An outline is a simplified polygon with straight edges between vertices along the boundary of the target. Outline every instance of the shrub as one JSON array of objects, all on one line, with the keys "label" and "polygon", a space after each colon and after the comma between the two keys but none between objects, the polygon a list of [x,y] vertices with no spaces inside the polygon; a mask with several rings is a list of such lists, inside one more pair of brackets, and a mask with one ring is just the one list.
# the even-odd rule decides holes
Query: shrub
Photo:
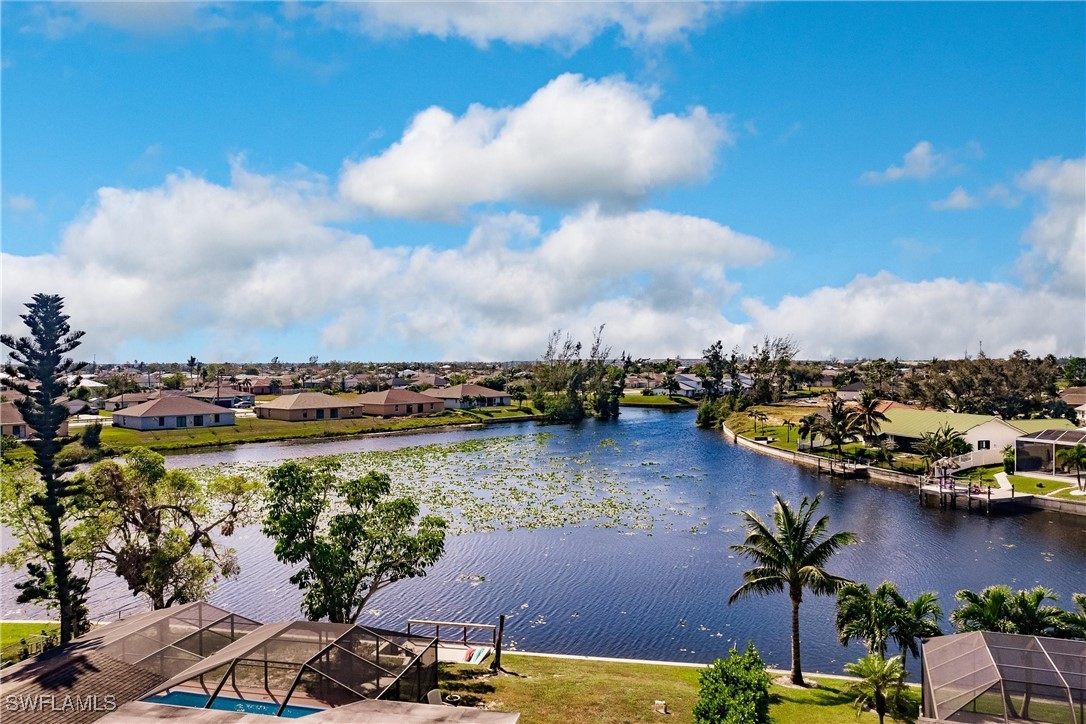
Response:
[{"label": "shrub", "polygon": [[654,394],[652,389],[648,388],[643,388],[640,393],[641,395],[646,397],[651,396]]},{"label": "shrub", "polygon": [[96,449],[100,447],[100,438],[103,425],[100,422],[96,422],[85,427],[81,438],[81,442],[84,447],[88,449]]},{"label": "shrub", "polygon": [[1009,475],[1015,473],[1015,447],[1008,445],[1002,449],[1003,459],[1003,464],[1004,472]]},{"label": "shrub", "polygon": [[761,659],[751,642],[743,655],[733,648],[727,659],[718,659],[699,675],[699,699],[693,710],[694,720],[699,724],[765,724],[769,723],[770,678]]}]

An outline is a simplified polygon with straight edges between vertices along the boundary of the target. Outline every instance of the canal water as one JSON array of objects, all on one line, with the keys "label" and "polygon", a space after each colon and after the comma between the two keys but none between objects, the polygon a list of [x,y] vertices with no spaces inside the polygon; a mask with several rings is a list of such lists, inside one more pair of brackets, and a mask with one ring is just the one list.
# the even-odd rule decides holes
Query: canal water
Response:
[{"label": "canal water", "polygon": [[[506,646],[525,651],[697,662],[707,662],[752,639],[769,665],[788,667],[790,654],[789,603],[785,593],[726,604],[748,563],[728,548],[745,537],[737,511],[750,509],[768,517],[775,490],[791,501],[823,493],[821,512],[830,515],[830,530],[852,530],[860,540],[832,560],[830,571],[873,586],[888,578],[908,597],[935,590],[946,613],[954,607],[954,592],[1003,582],[1017,588],[1045,585],[1055,590],[1066,608],[1074,591],[1086,591],[1086,519],[1034,511],[995,516],[920,506],[913,491],[857,481],[833,480],[729,444],[720,433],[695,428],[693,414],[629,409],[615,422],[589,420],[573,427],[517,423],[472,430],[315,443],[269,443],[168,458],[169,467],[245,469],[292,458],[337,454],[369,466],[378,451],[430,450],[429,463],[402,463],[400,468],[433,477],[435,489],[448,485],[455,499],[473,479],[483,488],[487,479],[514,480],[529,508],[532,496],[552,495],[570,514],[566,525],[519,527],[507,516],[486,532],[461,533],[448,538],[445,555],[426,577],[399,582],[377,595],[359,622],[399,630],[409,618],[492,623],[507,615]],[[241,576],[221,583],[211,602],[266,623],[299,617],[299,593],[288,581],[291,570],[274,559],[271,543],[254,526],[228,539],[238,552]],[[836,673],[863,653],[859,646],[841,647],[833,629],[833,599],[806,594],[801,608],[804,669]],[[612,514],[587,521],[577,497],[528,485],[533,477],[557,479],[591,490],[581,498],[619,500]],[[92,613],[102,613],[132,600],[120,579],[103,576],[93,584]],[[471,439],[487,442],[477,452],[445,454]],[[5,594],[3,614],[31,613]],[[434,471],[434,465],[457,468],[455,479]],[[462,521],[457,530],[479,530],[478,521]],[[498,491],[485,494],[501,508]]]}]

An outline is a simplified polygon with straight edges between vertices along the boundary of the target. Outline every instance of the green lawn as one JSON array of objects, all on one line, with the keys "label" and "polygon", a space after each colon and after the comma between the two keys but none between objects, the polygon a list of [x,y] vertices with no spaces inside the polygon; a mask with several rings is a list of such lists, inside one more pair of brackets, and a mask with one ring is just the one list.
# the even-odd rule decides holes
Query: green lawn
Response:
[{"label": "green lawn", "polygon": [[0,648],[17,643],[25,637],[40,634],[44,631],[49,632],[55,631],[59,628],[57,624],[45,623],[35,623],[0,621]]},{"label": "green lawn", "polygon": [[136,446],[142,446],[161,451],[239,443],[315,437],[333,437],[378,432],[420,429],[438,426],[476,423],[477,419],[455,414],[441,414],[429,417],[380,419],[368,417],[364,418],[302,422],[293,422],[256,418],[239,418],[234,426],[222,427],[188,428],[177,430],[164,430],[140,431],[111,427],[103,428],[101,436],[102,445],[121,452]]},{"label": "green lawn", "polygon": [[[661,722],[663,717],[652,709],[656,700],[665,700],[672,715],[666,719],[677,724],[692,722],[692,710],[697,698],[699,668],[548,658],[504,654],[502,662],[509,675],[487,676],[485,667],[454,664],[441,664],[440,685],[443,693],[462,696],[461,705],[476,706],[484,704],[491,709],[520,712],[524,724],[567,724],[571,722]],[[804,690],[773,685],[771,715],[777,724],[843,724],[858,721],[852,699],[842,692],[848,683],[835,679],[817,679],[819,688]],[[911,688],[906,711],[915,712],[919,701],[919,692]],[[865,714],[859,721],[878,721],[874,714]]]},{"label": "green lawn", "polygon": [[477,416],[481,418],[494,419],[513,417],[522,417],[526,415],[537,415],[541,413],[533,407],[531,403],[526,401],[522,408],[516,405],[474,408],[463,411],[468,414]]},{"label": "green lawn", "polygon": [[619,399],[620,405],[650,407],[688,407],[697,404],[682,397],[671,398],[665,395],[645,395],[635,394],[633,395],[624,395]]}]

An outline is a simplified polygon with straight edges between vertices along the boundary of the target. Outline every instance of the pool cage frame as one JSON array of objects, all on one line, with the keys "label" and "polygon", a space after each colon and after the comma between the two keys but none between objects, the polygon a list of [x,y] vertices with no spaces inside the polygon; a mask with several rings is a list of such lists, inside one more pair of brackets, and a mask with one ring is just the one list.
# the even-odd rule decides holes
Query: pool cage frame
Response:
[{"label": "pool cage frame", "polygon": [[194,666],[260,627],[259,622],[203,602],[194,602],[179,606],[149,611],[105,626],[80,640],[82,644],[94,646],[104,654],[167,678]]},{"label": "pool cage frame", "polygon": [[971,632],[933,638],[924,642],[922,652],[923,716],[939,721],[1041,721],[1059,724],[1086,724],[1086,641],[990,632]]},{"label": "pool cage frame", "polygon": [[[409,702],[424,702],[428,691],[437,688],[438,638],[410,635],[352,624],[298,621],[263,626],[158,686],[146,695],[145,699],[176,689],[187,690],[195,687],[209,694],[202,708],[209,709],[226,689],[244,700],[278,703],[277,716],[281,716],[288,705],[311,706],[309,702],[292,701],[301,686],[307,698],[328,708],[365,699],[390,699]],[[286,674],[289,686],[276,685],[269,673]],[[259,685],[261,668],[263,687],[254,687],[244,680],[255,673]],[[244,681],[239,685],[239,672]]]}]

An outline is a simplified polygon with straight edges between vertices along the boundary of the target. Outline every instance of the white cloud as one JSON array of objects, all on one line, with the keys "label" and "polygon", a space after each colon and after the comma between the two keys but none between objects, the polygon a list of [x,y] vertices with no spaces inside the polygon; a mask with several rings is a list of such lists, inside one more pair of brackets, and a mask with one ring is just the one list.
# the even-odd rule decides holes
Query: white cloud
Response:
[{"label": "white cloud", "polygon": [[900,356],[904,358],[955,357],[981,340],[992,356],[1003,356],[1021,347],[1034,354],[1082,354],[1086,347],[1086,158],[1066,160],[1052,159],[1038,162],[1018,178],[1019,189],[1039,196],[1041,207],[1021,237],[1026,248],[1018,260],[1018,268],[1027,282],[1025,286],[941,278],[918,282],[905,281],[887,272],[858,277],[843,287],[822,287],[802,296],[786,296],[773,308],[756,300],[745,300],[744,307],[756,327],[778,334],[793,334],[806,356]]},{"label": "white cloud", "polygon": [[773,254],[768,244],[706,219],[654,211],[607,214],[592,206],[564,218],[557,228],[543,232],[536,218],[517,213],[484,217],[461,246],[440,251],[429,246],[376,248],[368,238],[332,227],[340,211],[319,179],[300,173],[289,179],[249,174],[236,160],[231,185],[221,186],[189,174],[168,177],[161,186],[143,190],[102,188],[84,216],[67,226],[57,254],[28,257],[3,254],[3,329],[17,329],[20,305],[40,290],[65,296],[74,327],[88,331],[81,353],[106,358],[126,343],[152,347],[199,330],[214,340],[215,350],[252,355],[252,335],[262,330],[313,329],[336,356],[373,357],[392,340],[402,348],[437,348],[445,357],[536,357],[551,328],[588,329],[607,321],[611,343],[637,345],[655,338],[676,346],[693,330],[723,327],[718,306],[738,289],[725,278],[728,269],[759,264]]},{"label": "white cloud", "polygon": [[463,38],[482,48],[497,40],[512,45],[550,45],[572,53],[606,31],[617,27],[625,44],[656,44],[680,40],[692,32],[699,30],[724,9],[724,4],[701,2],[529,2],[518,3],[496,2],[374,2],[342,3],[324,3],[314,10],[317,17],[332,25],[376,37],[409,33],[431,35],[442,39]]},{"label": "white cloud", "polygon": [[16,212],[30,212],[35,211],[37,207],[34,199],[28,195],[14,194],[7,197],[7,204],[9,208]]},{"label": "white cloud", "polygon": [[862,183],[873,184],[896,181],[906,179],[924,180],[930,177],[948,164],[948,157],[944,154],[936,153],[931,143],[927,141],[921,141],[905,154],[903,162],[900,166],[890,166],[884,171],[868,171],[862,174],[860,179]]},{"label": "white cloud", "polygon": [[804,357],[878,356],[923,359],[935,356],[956,358],[982,340],[990,356],[1004,356],[1021,347],[1034,354],[1058,353],[1080,353],[1086,346],[1083,299],[1049,290],[1027,291],[1009,284],[972,282],[944,278],[912,283],[884,271],[872,277],[860,276],[843,287],[822,287],[802,296],[786,296],[774,308],[752,299],[743,305],[756,327],[779,335],[789,334],[797,341]]},{"label": "white cloud", "polygon": [[1019,206],[1023,200],[1021,195],[1013,193],[1007,186],[997,183],[985,189],[984,194],[988,201],[997,204],[1006,208],[1015,208]]},{"label": "white cloud", "polygon": [[702,106],[690,109],[685,115],[653,114],[650,91],[613,77],[596,81],[566,73],[547,84],[520,107],[495,109],[473,104],[461,118],[435,106],[416,115],[400,140],[379,156],[345,164],[339,186],[344,197],[379,214],[423,218],[455,218],[461,209],[474,204],[510,200],[575,205],[589,201],[628,203],[641,199],[653,188],[704,179],[712,169],[719,144],[731,140],[723,119],[709,114]]},{"label": "white cloud", "polygon": [[932,202],[929,206],[934,210],[938,211],[955,210],[963,210],[972,209],[978,207],[980,202],[976,197],[970,194],[961,186],[956,186],[947,198]]},{"label": "white cloud", "polygon": [[1086,224],[1086,157],[1068,160],[1050,159],[1038,162],[1018,178],[1018,186],[1025,191],[1040,194],[1044,207],[1032,220],[1022,240],[1028,247],[1019,260],[1019,269],[1032,287],[1049,287],[1078,299],[1077,315],[1067,318],[1086,324]]}]

